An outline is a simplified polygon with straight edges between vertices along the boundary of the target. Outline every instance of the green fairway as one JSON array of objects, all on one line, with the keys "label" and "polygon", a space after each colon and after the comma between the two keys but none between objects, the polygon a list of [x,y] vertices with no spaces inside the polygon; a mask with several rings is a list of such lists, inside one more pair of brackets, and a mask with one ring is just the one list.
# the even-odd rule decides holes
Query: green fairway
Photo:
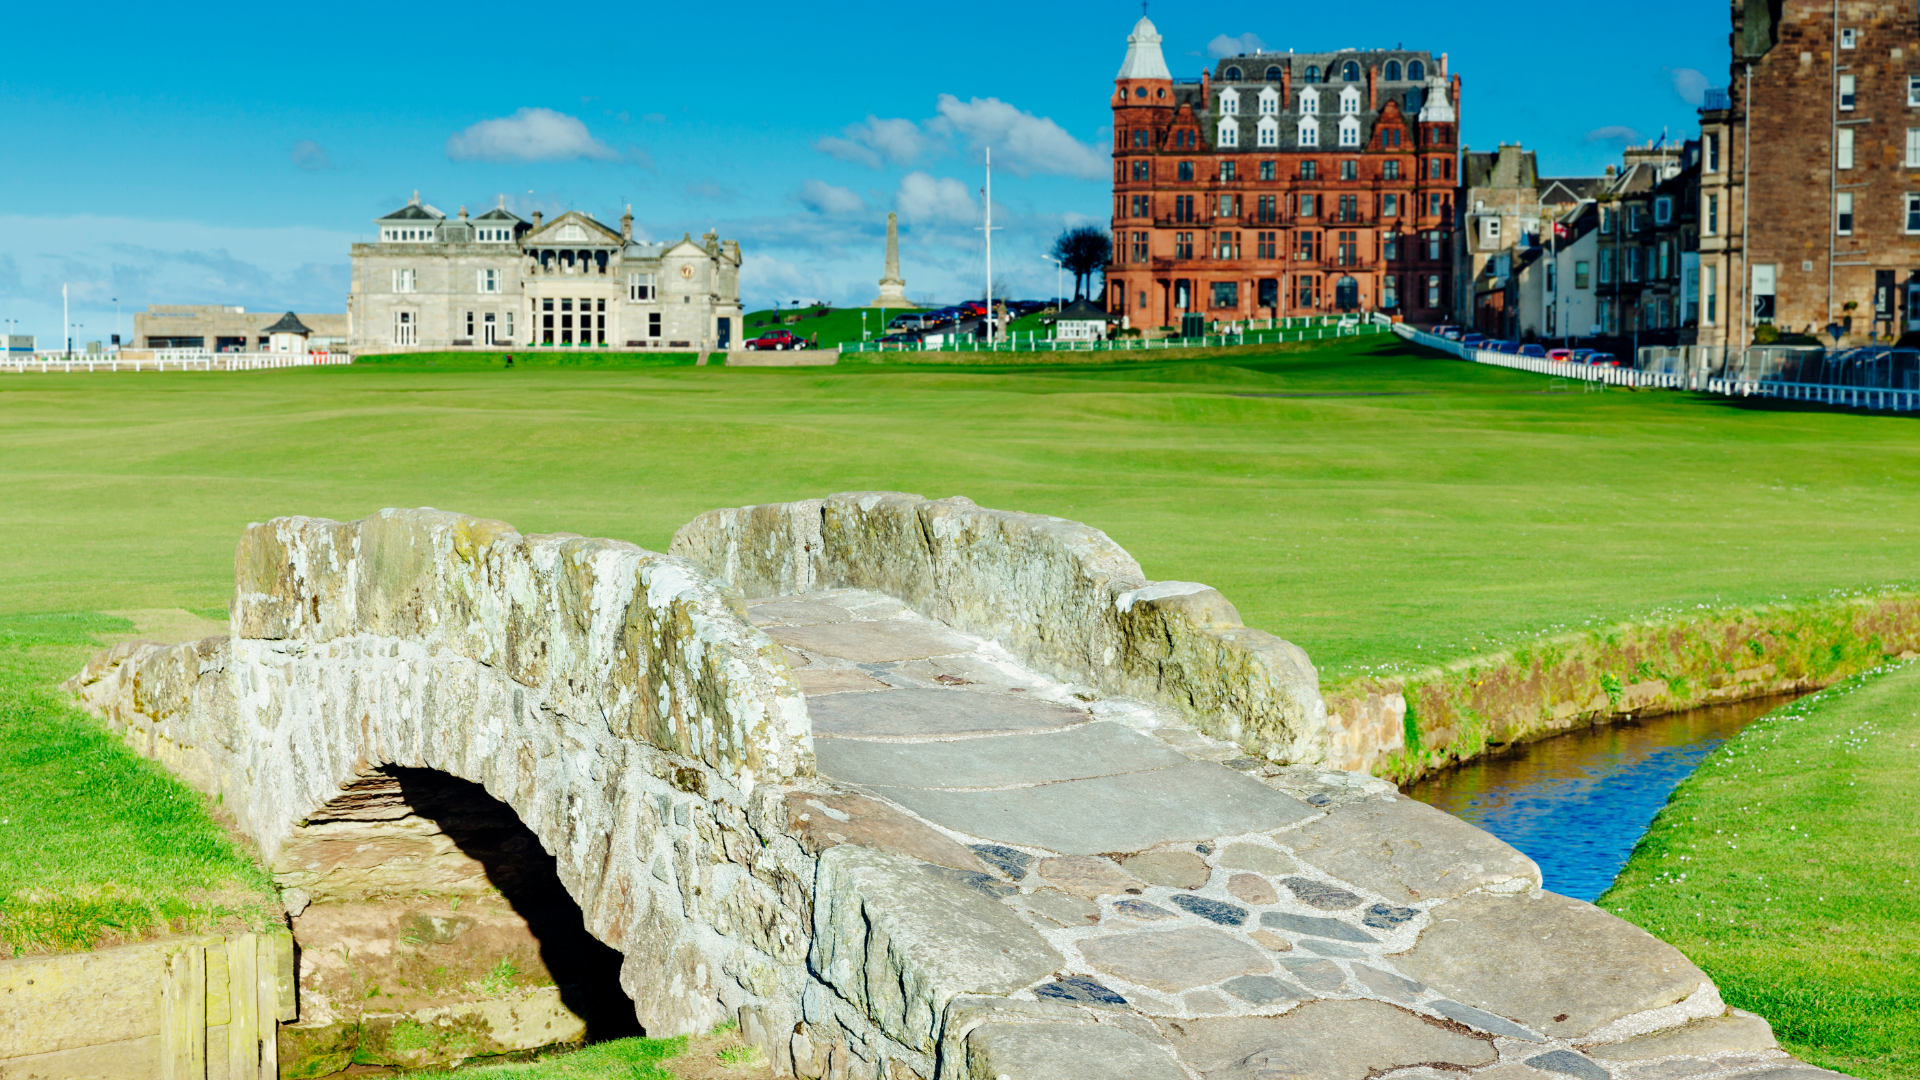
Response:
[{"label": "green fairway", "polygon": [[1920,752],[1920,665],[1908,663],[1845,682],[1769,714],[1717,749],[1674,794],[1600,904],[1673,943],[1716,980],[1727,1003],[1766,1016],[1784,1047],[1811,1062],[1873,1080],[1904,1080],[1920,1074],[1920,855],[1913,842]]},{"label": "green fairway", "polygon": [[1913,418],[1784,410],[1669,392],[1558,392],[1547,378],[1430,357],[1388,338],[1288,347],[1236,361],[1115,360],[1025,368],[851,364],[829,369],[696,368],[455,370],[362,366],[242,373],[5,376],[0,382],[1,612],[224,606],[231,590],[231,553],[244,524],[288,513],[352,519],[386,506],[432,506],[503,519],[528,532],[570,530],[664,548],[676,527],[707,508],[883,487],[1074,518],[1107,530],[1155,577],[1206,581],[1233,599],[1249,622],[1300,643],[1331,678],[1461,656],[1543,631],[1707,605],[1779,601],[1911,582],[1913,530],[1920,521],[1920,427]]}]

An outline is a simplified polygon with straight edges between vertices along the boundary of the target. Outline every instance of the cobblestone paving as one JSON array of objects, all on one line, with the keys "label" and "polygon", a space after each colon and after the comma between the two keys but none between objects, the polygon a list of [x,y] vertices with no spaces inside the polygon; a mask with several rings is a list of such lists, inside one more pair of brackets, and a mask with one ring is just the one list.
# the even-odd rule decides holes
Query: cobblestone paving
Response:
[{"label": "cobblestone paving", "polygon": [[[932,942],[949,935],[954,973],[966,972],[968,948],[996,950],[954,981],[944,1024],[941,1077],[1149,1077],[1264,1080],[1436,1080],[1471,1075],[1510,1080],[1810,1079],[1836,1075],[1801,1064],[1778,1050],[1763,1020],[1726,1009],[1708,978],[1671,947],[1592,906],[1542,890],[1538,868],[1517,850],[1366,775],[1272,765],[1194,731],[1170,711],[1053,680],[1020,666],[1001,648],[919,616],[898,600],[871,592],[842,591],[748,601],[749,617],[783,647],[810,704],[820,773],[840,792],[793,802],[797,828],[901,857],[1012,912],[1020,925],[978,931],[984,946],[937,925],[913,928]],[[874,889],[889,871],[876,862],[858,887]]]}]

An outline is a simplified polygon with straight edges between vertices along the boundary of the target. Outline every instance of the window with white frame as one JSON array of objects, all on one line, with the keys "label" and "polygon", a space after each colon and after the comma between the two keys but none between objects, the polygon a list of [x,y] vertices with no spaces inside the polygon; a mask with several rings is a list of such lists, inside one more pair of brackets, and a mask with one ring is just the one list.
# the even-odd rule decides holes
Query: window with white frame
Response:
[{"label": "window with white frame", "polygon": [[1317,147],[1319,143],[1319,130],[1317,121],[1310,117],[1303,117],[1299,123],[1297,133],[1298,137],[1297,142],[1300,147]]},{"label": "window with white frame", "polygon": [[1704,197],[1703,203],[1702,228],[1703,235],[1712,236],[1718,234],[1719,228],[1718,214],[1719,206],[1717,194],[1709,194]]},{"label": "window with white frame", "polygon": [[1717,267],[1709,265],[1702,267],[1702,316],[1701,321],[1703,325],[1716,325],[1718,312],[1717,298]]},{"label": "window with white frame", "polygon": [[392,291],[396,293],[412,293],[416,291],[417,278],[415,269],[401,269],[397,268],[392,271]]},{"label": "window with white frame", "polygon": [[1849,74],[1844,74],[1839,77],[1838,94],[1838,108],[1843,111],[1850,111],[1855,108],[1856,94],[1856,76]]},{"label": "window with white frame", "polygon": [[413,311],[399,311],[394,313],[393,340],[393,345],[412,345],[417,344],[417,326]]},{"label": "window with white frame", "polygon": [[1257,126],[1257,144],[1261,147],[1278,147],[1278,121],[1272,116],[1261,116]]},{"label": "window with white frame", "polygon": [[1836,168],[1844,170],[1851,170],[1854,166],[1855,132],[1852,127],[1840,127],[1837,131],[1837,135],[1835,152]]},{"label": "window with white frame", "polygon": [[1269,86],[1260,91],[1258,109],[1261,116],[1273,116],[1278,114],[1280,110],[1280,93],[1275,87]]},{"label": "window with white frame", "polygon": [[1720,138],[1718,132],[1710,132],[1703,137],[1704,146],[1703,165],[1704,172],[1714,173],[1719,171],[1719,158]]},{"label": "window with white frame", "polygon": [[1319,114],[1319,92],[1310,88],[1301,92],[1299,113],[1303,116],[1310,116]]},{"label": "window with white frame", "polygon": [[1852,235],[1854,220],[1853,192],[1837,192],[1835,198],[1835,231],[1837,235]]},{"label": "window with white frame", "polygon": [[1920,128],[1907,128],[1905,138],[1905,166],[1911,168],[1920,168]]},{"label": "window with white frame", "polygon": [[1358,115],[1360,111],[1361,97],[1358,87],[1348,86],[1340,92],[1339,109],[1342,115]]},{"label": "window with white frame", "polygon": [[1352,148],[1361,146],[1361,127],[1359,119],[1354,116],[1344,116],[1339,123],[1339,146]]},{"label": "window with white frame", "polygon": [[1906,193],[1905,198],[1905,232],[1909,234],[1920,234],[1920,193]]},{"label": "window with white frame", "polygon": [[1857,48],[1857,30],[1853,28],[1843,28],[1840,32],[1840,48],[1849,50]]},{"label": "window with white frame", "polygon": [[1909,75],[1907,82],[1907,103],[1909,107],[1920,107],[1920,75]]},{"label": "window with white frame", "polygon": [[1669,196],[1658,196],[1654,201],[1654,224],[1659,225],[1669,224],[1672,219],[1673,199]]},{"label": "window with white frame", "polygon": [[481,293],[498,294],[501,290],[501,272],[497,269],[479,269],[477,273],[477,290]]},{"label": "window with white frame", "polygon": [[1237,91],[1230,88],[1222,91],[1218,98],[1218,109],[1221,116],[1236,116],[1239,112],[1239,95]]},{"label": "window with white frame", "polygon": [[1238,121],[1231,119],[1223,119],[1219,122],[1216,145],[1223,148],[1237,147],[1238,137]]},{"label": "window with white frame", "polygon": [[630,301],[650,301],[656,298],[655,279],[653,273],[631,272],[628,275],[629,297]]}]

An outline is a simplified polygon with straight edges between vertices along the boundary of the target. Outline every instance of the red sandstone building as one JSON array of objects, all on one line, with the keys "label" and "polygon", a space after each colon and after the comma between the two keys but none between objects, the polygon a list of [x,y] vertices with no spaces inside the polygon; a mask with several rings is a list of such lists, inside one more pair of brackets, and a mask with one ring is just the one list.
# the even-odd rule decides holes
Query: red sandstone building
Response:
[{"label": "red sandstone building", "polygon": [[1445,320],[1454,303],[1453,250],[1459,79],[1447,77],[1445,56],[1401,50],[1253,54],[1226,58],[1196,81],[1172,79],[1153,24],[1143,17],[1134,29],[1112,98],[1115,170],[1112,262],[1106,273],[1108,309],[1140,328],[1178,326],[1184,313],[1225,320],[1378,309],[1427,323]]}]

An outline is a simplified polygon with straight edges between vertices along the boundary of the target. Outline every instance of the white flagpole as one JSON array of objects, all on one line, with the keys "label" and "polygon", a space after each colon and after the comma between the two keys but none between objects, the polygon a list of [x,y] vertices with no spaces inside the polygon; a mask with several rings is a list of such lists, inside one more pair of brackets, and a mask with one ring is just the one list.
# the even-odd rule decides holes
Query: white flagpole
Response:
[{"label": "white flagpole", "polygon": [[985,213],[984,226],[985,244],[986,293],[985,302],[987,313],[988,338],[990,342],[997,339],[993,319],[991,234],[993,228],[991,221],[991,150],[989,146],[985,150],[985,186],[984,191]]}]

